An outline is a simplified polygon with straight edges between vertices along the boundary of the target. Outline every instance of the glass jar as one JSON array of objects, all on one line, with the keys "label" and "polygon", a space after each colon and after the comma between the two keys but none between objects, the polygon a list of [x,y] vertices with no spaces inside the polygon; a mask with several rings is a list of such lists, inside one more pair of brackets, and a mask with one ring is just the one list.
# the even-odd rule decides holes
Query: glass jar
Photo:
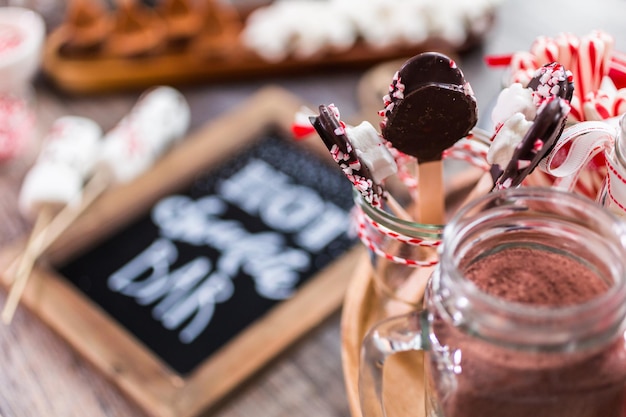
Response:
[{"label": "glass jar", "polygon": [[[424,351],[424,365],[415,364],[414,372],[424,372],[426,410],[412,410],[405,416],[455,417],[622,417],[625,399],[626,353],[624,334],[626,311],[626,225],[593,201],[575,194],[548,188],[528,188],[496,191],[467,205],[452,218],[444,230],[439,264],[428,285],[423,309],[381,321],[364,338],[360,374],[360,396],[363,417],[384,416],[381,397],[383,369],[387,358],[395,353],[414,350]],[[422,387],[398,387],[409,391]]]},{"label": "glass jar", "polygon": [[602,186],[598,194],[598,202],[612,212],[621,217],[626,217],[626,119],[626,115],[621,117],[617,131],[617,136],[613,148],[608,150],[605,154],[607,169],[607,174]]},{"label": "glass jar", "polygon": [[[378,300],[380,317],[392,316],[421,307],[426,283],[439,259],[437,249],[441,242],[443,225],[419,223],[413,220],[410,215],[414,210],[414,204],[419,204],[416,191],[419,184],[413,175],[414,158],[402,156],[398,158],[398,174],[387,180],[388,192],[399,201],[412,202],[403,204],[404,213],[394,210],[393,206],[385,204],[381,207],[375,207],[364,200],[358,192],[354,191],[355,215],[358,235],[369,252],[373,275],[373,284]],[[490,166],[485,159],[489,144],[489,135],[481,129],[474,129],[473,133],[460,141],[444,153],[443,171],[445,188],[444,192],[446,199],[445,208],[448,213],[452,212],[461,204],[475,184],[479,176],[489,175],[488,171]],[[488,192],[489,188],[481,191]]]}]

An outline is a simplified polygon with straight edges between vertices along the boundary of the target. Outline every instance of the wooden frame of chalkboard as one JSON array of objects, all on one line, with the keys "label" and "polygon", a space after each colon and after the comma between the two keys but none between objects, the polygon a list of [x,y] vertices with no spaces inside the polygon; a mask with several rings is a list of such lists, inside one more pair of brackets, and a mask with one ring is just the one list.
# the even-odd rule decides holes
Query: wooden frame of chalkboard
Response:
[{"label": "wooden frame of chalkboard", "polygon": [[[192,417],[206,411],[290,344],[340,307],[353,270],[362,252],[360,245],[355,244],[309,279],[289,298],[278,303],[187,373],[182,374],[174,370],[134,335],[59,273],[60,267],[82,256],[150,210],[157,201],[191,183],[200,171],[209,170],[239,153],[252,144],[269,129],[288,137],[294,114],[303,105],[297,98],[277,87],[267,87],[256,94],[245,104],[201,128],[163,158],[147,173],[131,183],[113,187],[100,197],[49,250],[35,269],[22,299],[23,303],[63,337],[74,348],[108,377],[149,415],[156,417]],[[297,144],[312,150],[330,165],[334,164],[320,140],[308,140]],[[22,246],[17,245],[4,252],[1,261],[5,266],[15,258]]]}]

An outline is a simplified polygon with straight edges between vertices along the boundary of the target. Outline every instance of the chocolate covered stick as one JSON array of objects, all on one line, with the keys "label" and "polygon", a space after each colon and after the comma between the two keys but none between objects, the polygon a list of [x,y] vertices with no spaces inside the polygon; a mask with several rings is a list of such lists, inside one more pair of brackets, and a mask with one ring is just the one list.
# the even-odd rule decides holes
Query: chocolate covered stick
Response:
[{"label": "chocolate covered stick", "polygon": [[383,179],[397,172],[397,166],[394,159],[371,124],[366,121],[355,127],[348,126],[341,121],[338,109],[333,104],[319,106],[319,116],[310,118],[311,123],[335,160],[353,186],[362,196],[365,201],[375,207],[381,207],[385,200],[396,216],[408,221],[413,220],[406,212],[382,186]]},{"label": "chocolate covered stick", "polygon": [[418,55],[406,61],[394,77],[390,86],[390,94],[384,98],[385,108],[380,114],[385,117],[381,123],[382,135],[399,151],[417,158],[419,186],[418,191],[418,221],[427,224],[443,224],[445,214],[442,158],[443,151],[468,134],[477,122],[477,105],[471,89],[462,72],[450,58],[440,53],[431,52]]},{"label": "chocolate covered stick", "polygon": [[570,109],[569,104],[564,100],[558,97],[554,97],[542,106],[533,123],[522,140],[515,149],[513,156],[505,168],[503,174],[496,180],[495,189],[511,188],[520,185],[524,178],[530,174],[540,162],[554,146],[562,132]]},{"label": "chocolate covered stick", "polygon": [[[570,109],[569,102],[573,96],[574,86],[571,73],[555,61],[540,68],[529,82],[527,92],[517,88],[518,92],[514,94],[503,94],[507,90],[503,90],[494,109],[494,121],[499,127],[487,156],[489,162],[499,165],[503,170],[502,174],[497,178],[495,188],[507,188],[519,185],[534,169],[545,156],[553,149],[565,126],[566,118]],[[531,96],[531,101],[522,106],[522,93]],[[510,101],[518,103],[517,107],[511,105]],[[512,85],[508,90],[513,91]]]},{"label": "chocolate covered stick", "polygon": [[[524,169],[522,176],[516,175],[515,183],[520,183],[532,172],[534,168],[552,149],[561,133],[563,125],[556,131],[549,134],[548,146],[535,146],[535,138],[526,136],[526,134],[547,102],[557,97],[568,103],[573,96],[574,86],[571,73],[558,63],[552,62],[536,70],[526,89],[520,84],[514,84],[502,90],[499,95],[495,106],[492,112],[492,120],[497,129],[486,159],[493,165],[492,170],[484,175],[466,198],[463,205],[474,198],[487,193],[494,189],[497,179],[501,186],[507,182],[507,177],[514,174],[512,165],[503,177],[503,170],[507,168],[512,159],[518,160],[513,164],[519,164],[520,153],[515,151],[518,146],[522,149],[530,149],[535,153],[524,155],[525,161],[532,160],[531,169]],[[547,186],[551,185],[538,179],[533,184]],[[533,140],[531,144],[519,145],[523,140]],[[543,117],[550,117],[546,113]],[[522,166],[528,162],[521,162]]]}]

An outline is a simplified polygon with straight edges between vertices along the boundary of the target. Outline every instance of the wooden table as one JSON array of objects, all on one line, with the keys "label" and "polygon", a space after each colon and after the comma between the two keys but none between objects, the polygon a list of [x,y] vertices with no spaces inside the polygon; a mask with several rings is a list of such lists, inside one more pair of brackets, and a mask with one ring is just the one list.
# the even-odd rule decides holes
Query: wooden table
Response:
[{"label": "wooden table", "polygon": [[[11,326],[0,326],[0,417],[56,416],[141,416],[142,412],[27,309],[20,307]],[[340,353],[340,312],[338,312],[296,343],[235,391],[210,413],[215,416],[346,416],[350,415],[344,387]],[[622,25],[626,12],[626,3],[621,0],[607,0],[601,3],[558,0],[548,2],[539,0],[509,1],[501,5],[494,28],[482,47],[463,56],[460,63],[476,93],[484,121],[488,116],[489,103],[498,92],[502,73],[485,67],[482,58],[485,54],[510,52],[527,49],[537,35],[555,35],[563,30],[582,35],[593,29],[603,29],[615,35],[617,50],[626,51],[626,26]],[[355,93],[362,72],[348,71],[278,79],[251,80],[246,82],[188,87],[182,89],[192,107],[192,130],[197,129],[216,116],[232,108],[266,83],[281,85],[312,105],[334,102],[342,109],[343,117],[358,118],[360,107]],[[36,90],[40,129],[44,131],[58,116],[70,114],[92,117],[106,130],[110,128],[126,113],[137,98],[137,92],[85,97],[69,97],[42,82],[37,81]],[[31,160],[24,158],[0,167],[0,245],[7,245],[27,233],[31,225],[18,214],[16,203],[20,181]],[[4,304],[5,294],[0,291],[0,305]]]}]

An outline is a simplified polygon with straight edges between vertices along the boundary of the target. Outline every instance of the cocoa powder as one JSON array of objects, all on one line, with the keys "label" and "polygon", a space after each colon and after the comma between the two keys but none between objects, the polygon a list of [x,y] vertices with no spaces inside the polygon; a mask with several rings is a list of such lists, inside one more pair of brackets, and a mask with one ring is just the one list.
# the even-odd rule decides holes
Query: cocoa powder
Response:
[{"label": "cocoa powder", "polygon": [[[430,354],[427,363],[430,389],[440,406],[438,417],[621,417],[624,400],[624,377],[626,373],[626,357],[623,337],[599,349],[576,352],[532,352],[499,346],[463,331],[441,318],[435,318],[433,329],[441,345],[447,347],[444,353]],[[522,247],[501,250],[477,260],[466,269],[465,274],[481,291],[508,301],[539,306],[566,306],[586,301],[606,291],[608,285],[586,266],[563,254]]]},{"label": "cocoa powder", "polygon": [[471,264],[464,272],[465,277],[471,281],[484,292],[507,301],[542,306],[562,307],[568,305],[580,304],[608,290],[608,284],[600,279],[588,268],[571,258],[562,254],[524,247],[511,247],[482,258]]}]

